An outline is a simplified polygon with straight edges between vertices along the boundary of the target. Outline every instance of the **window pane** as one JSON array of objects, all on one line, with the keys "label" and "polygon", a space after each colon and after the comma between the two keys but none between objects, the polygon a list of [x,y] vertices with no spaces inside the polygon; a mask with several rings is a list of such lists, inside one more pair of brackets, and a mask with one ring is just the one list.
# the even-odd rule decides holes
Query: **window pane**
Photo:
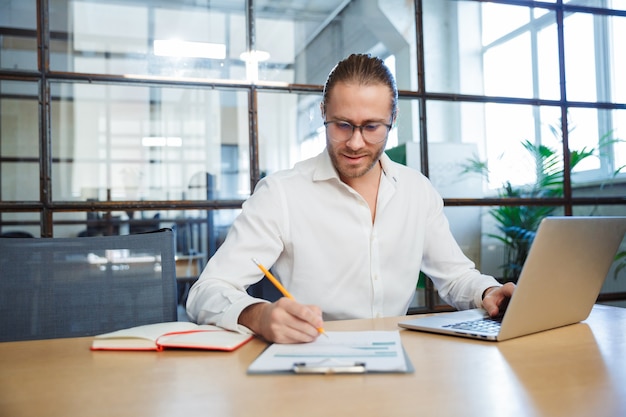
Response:
[{"label": "window pane", "polygon": [[533,8],[476,2],[427,0],[424,4],[426,86],[428,90],[455,93],[489,95],[495,96],[559,98],[559,77],[555,14],[551,12],[534,13]]},{"label": "window pane", "polygon": [[259,92],[257,100],[258,106],[259,164],[262,176],[279,170],[290,168],[297,162],[316,155],[325,148],[325,135],[319,107],[321,99],[321,94],[298,94],[263,92]]},{"label": "window pane", "polygon": [[37,70],[37,32],[36,0],[23,0],[21,1],[2,2],[0,17],[0,68],[4,69],[21,70]]},{"label": "window pane", "polygon": [[550,12],[546,16],[542,18],[542,22],[550,22],[547,24],[542,24],[537,34],[537,66],[533,70],[538,74],[538,92],[537,97],[547,99],[559,99],[561,95],[559,77],[558,44],[557,38],[556,25],[554,18],[554,13]]},{"label": "window pane", "polygon": [[51,57],[51,70],[84,73],[169,76],[176,77],[197,77],[213,79],[241,79],[245,74],[242,70],[243,64],[239,57],[226,53],[245,50],[245,2],[241,0],[229,1],[227,7],[212,7],[185,3],[161,2],[157,3],[145,0],[128,1],[121,3],[117,1],[104,1],[94,2],[65,0],[58,5],[60,19],[51,19],[51,30],[67,34],[67,39]]},{"label": "window pane", "polygon": [[626,0],[608,0],[608,7],[609,7],[616,10],[626,10]]},{"label": "window pane", "polygon": [[480,6],[477,2],[445,0],[425,0],[423,6],[425,78],[426,90],[430,91],[475,94],[482,94],[484,89],[483,84],[482,63],[482,48],[480,18]]},{"label": "window pane", "polygon": [[[528,8],[499,5],[496,13],[483,14],[483,25],[485,29],[492,26],[496,28],[496,33],[507,31],[491,43],[485,42],[484,65],[485,94],[518,97],[537,97],[553,99],[558,99],[560,95],[559,87],[558,54],[555,15],[551,12],[531,21]],[[501,9],[514,9],[516,12],[510,22],[506,19],[511,13],[504,14],[504,20],[500,13]],[[492,5],[484,4],[483,11],[489,10]]]},{"label": "window pane", "polygon": [[[573,169],[572,181],[574,185],[581,186],[591,183],[601,183],[603,188],[611,189],[613,183],[618,182],[626,178],[626,110],[602,110],[578,108],[570,108],[569,113],[569,143],[572,159],[576,163]],[[592,186],[599,192],[600,188]]]},{"label": "window pane", "polygon": [[[548,168],[544,164],[547,160],[535,159],[542,144],[558,162],[562,159],[561,138],[554,129],[560,122],[558,108],[488,103],[467,103],[428,101],[427,106],[427,116],[429,139],[430,175],[433,183],[450,184],[450,193],[445,197],[468,198],[499,195],[510,196],[514,193],[522,193],[527,197],[549,197],[541,192],[543,179],[555,168],[562,167],[557,164]],[[454,184],[460,174],[467,184],[460,186]],[[483,186],[475,184],[476,178],[482,178]],[[556,183],[563,184],[560,177]],[[511,189],[506,188],[507,183],[511,185]]]},{"label": "window pane", "polygon": [[620,36],[626,36],[626,17],[595,16],[590,14],[575,13],[566,17],[564,26],[565,42],[565,58],[568,99],[578,101],[621,102],[626,101],[626,82],[622,75],[626,69],[626,52],[620,42]]},{"label": "window pane", "polygon": [[495,207],[483,207],[481,267],[481,272],[491,275],[504,281],[516,281],[528,254],[532,241],[528,239],[537,229],[541,220],[547,216],[564,215],[563,208],[558,206],[493,206]]},{"label": "window pane", "polygon": [[41,237],[40,214],[38,213],[22,212],[9,212],[3,211],[0,215],[0,219],[2,222],[1,234],[4,235],[11,236],[26,237],[31,236],[36,238]]},{"label": "window pane", "polygon": [[[395,2],[392,8],[386,1],[366,1],[348,2],[340,0],[322,2],[303,2],[307,6],[302,8],[292,3],[287,11],[266,5],[265,2],[256,3],[256,34],[257,50],[269,53],[267,59],[259,63],[258,78],[264,80],[304,84],[323,84],[328,74],[337,62],[351,53],[370,53],[385,58],[393,56],[397,70],[397,84],[400,89],[416,89],[415,28],[413,2]],[[248,79],[254,79],[256,75],[251,71]]]},{"label": "window pane", "polygon": [[177,254],[186,255],[209,254],[203,258],[204,263],[223,242],[229,229],[240,210],[229,209],[217,210],[194,210],[130,211],[57,213],[54,214],[54,237],[66,237],[104,235],[131,234],[160,229],[165,227],[172,228],[175,232]]},{"label": "window pane", "polygon": [[[526,191],[531,193],[533,197],[550,196],[543,193],[543,181],[553,173],[553,169],[562,172],[562,162],[557,162],[551,166],[552,158],[562,161],[561,138],[550,128],[559,123],[560,109],[547,107],[541,108],[530,106],[498,104],[487,104],[485,108],[486,118],[486,154],[490,172],[489,181],[490,187],[497,186],[501,187],[508,184],[514,187],[531,188]],[[542,154],[541,146],[546,148],[547,154]],[[557,183],[562,184],[562,177],[557,179]],[[536,155],[543,155],[537,160]]]},{"label": "window pane", "polygon": [[0,201],[39,201],[39,148],[38,99],[37,82],[0,81],[0,176],[1,180]]},{"label": "window pane", "polygon": [[120,200],[237,199],[249,196],[249,173],[247,100],[245,92],[176,88],[64,83],[57,85],[60,95],[54,115],[52,148],[55,159],[53,167],[54,200]]},{"label": "window pane", "polygon": [[574,100],[597,101],[597,96],[596,84],[594,81],[596,78],[596,62],[594,50],[593,16],[588,14],[576,13],[566,17],[564,24],[565,52],[565,62],[567,85],[567,96],[569,100]]},{"label": "window pane", "polygon": [[422,171],[421,160],[420,140],[419,111],[419,104],[417,100],[413,100],[400,98],[398,102],[398,114],[395,126],[390,130],[387,141],[386,148],[386,152],[392,160],[410,167],[419,171]]},{"label": "window pane", "polygon": [[483,25],[482,42],[484,45],[488,45],[496,41],[509,34],[514,29],[521,27],[530,23],[530,9],[526,7],[511,6],[502,4],[486,4],[481,7]]},{"label": "window pane", "polygon": [[620,10],[626,10],[626,0],[565,0],[562,2],[566,4],[569,3],[579,5],[599,7],[607,7],[611,9]]},{"label": "window pane", "polygon": [[39,163],[22,161],[17,163],[7,162],[3,162],[1,166],[0,175],[2,179],[1,183],[2,191],[2,201],[40,201],[39,190]]},{"label": "window pane", "polygon": [[[610,80],[611,84],[611,91],[610,100],[607,101],[626,103],[626,77],[622,74],[626,74],[626,50],[623,45],[621,39],[626,39],[626,17],[606,17],[603,19],[607,22],[609,30],[609,34],[607,38],[606,47],[609,52],[609,66],[613,66],[609,73],[611,76]],[[623,6],[623,10],[626,10],[626,0]]]},{"label": "window pane", "polygon": [[451,231],[465,255],[475,263],[478,269],[482,271],[481,258],[481,253],[482,227],[481,227],[483,211],[484,209],[480,207],[444,207],[444,212],[450,224]]}]

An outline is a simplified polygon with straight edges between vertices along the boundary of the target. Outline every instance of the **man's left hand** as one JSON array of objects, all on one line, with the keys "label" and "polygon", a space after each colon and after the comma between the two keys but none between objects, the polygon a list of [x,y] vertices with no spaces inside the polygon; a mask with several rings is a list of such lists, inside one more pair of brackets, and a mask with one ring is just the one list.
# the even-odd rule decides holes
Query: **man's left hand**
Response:
[{"label": "man's left hand", "polygon": [[509,282],[499,287],[491,287],[486,290],[483,295],[483,307],[488,313],[490,317],[494,317],[503,314],[509,301],[513,294],[516,287],[514,283]]}]

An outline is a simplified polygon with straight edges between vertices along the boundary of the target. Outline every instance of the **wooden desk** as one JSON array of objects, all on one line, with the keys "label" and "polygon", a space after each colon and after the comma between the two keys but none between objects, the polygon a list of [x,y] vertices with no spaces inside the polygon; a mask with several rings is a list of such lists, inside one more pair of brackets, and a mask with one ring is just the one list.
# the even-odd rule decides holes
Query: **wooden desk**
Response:
[{"label": "wooden desk", "polygon": [[[232,416],[410,416],[612,416],[626,416],[626,309],[596,305],[589,319],[583,323],[500,343],[483,342],[402,330],[402,340],[416,371],[408,375],[246,376],[246,368],[266,345],[256,339],[232,353],[185,351],[141,352],[89,352],[91,338],[62,339],[42,341],[0,343],[0,415],[9,417],[32,416],[134,416],[198,416],[209,417]],[[326,330],[396,329],[397,317],[384,319],[326,322]]]},{"label": "wooden desk", "polygon": [[187,298],[192,285],[196,282],[203,269],[204,255],[176,255],[175,259],[176,269],[176,278],[178,295],[177,300],[178,305],[185,306]]},{"label": "wooden desk", "polygon": [[175,255],[176,270],[176,274],[177,280],[188,281],[196,281],[202,271],[204,260],[204,255]]}]

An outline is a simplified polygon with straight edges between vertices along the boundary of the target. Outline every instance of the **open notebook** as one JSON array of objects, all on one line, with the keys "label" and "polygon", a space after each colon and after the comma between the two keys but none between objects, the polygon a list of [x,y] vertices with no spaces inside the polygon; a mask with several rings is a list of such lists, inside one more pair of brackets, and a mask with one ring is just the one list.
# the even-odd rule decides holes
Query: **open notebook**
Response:
[{"label": "open notebook", "polygon": [[500,341],[579,322],[587,318],[595,302],[626,231],[626,217],[547,217],[541,223],[518,281],[517,287],[503,316],[497,320],[490,320],[483,309],[476,309],[418,317],[400,322],[398,326],[409,329],[475,338],[485,340]]}]

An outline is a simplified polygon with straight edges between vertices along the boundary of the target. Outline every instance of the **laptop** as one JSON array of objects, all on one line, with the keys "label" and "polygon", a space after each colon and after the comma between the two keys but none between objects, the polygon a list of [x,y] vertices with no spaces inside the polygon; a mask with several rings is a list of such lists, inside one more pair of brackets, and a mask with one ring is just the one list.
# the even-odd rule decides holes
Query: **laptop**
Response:
[{"label": "laptop", "polygon": [[401,328],[495,341],[501,341],[555,328],[580,322],[588,317],[595,302],[626,232],[626,217],[547,217],[541,222],[517,283],[517,287],[503,315],[497,319],[490,319],[483,308],[422,316],[397,323]]}]

